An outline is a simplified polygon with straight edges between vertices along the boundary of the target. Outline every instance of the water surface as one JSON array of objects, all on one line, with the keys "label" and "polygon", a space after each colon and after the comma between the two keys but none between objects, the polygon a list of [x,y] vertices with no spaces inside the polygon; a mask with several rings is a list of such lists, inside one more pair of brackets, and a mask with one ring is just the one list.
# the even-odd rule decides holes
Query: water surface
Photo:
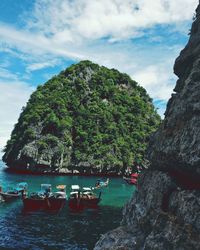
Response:
[{"label": "water surface", "polygon": [[[110,178],[110,182],[108,187],[102,190],[102,199],[98,210],[92,210],[81,213],[74,213],[70,212],[67,205],[65,207],[60,213],[56,214],[35,213],[31,214],[24,214],[22,208],[22,202],[20,199],[16,201],[8,203],[0,203],[0,249],[12,249],[55,250],[74,249],[72,250],[89,249],[93,249],[95,242],[99,239],[100,235],[120,225],[122,208],[125,203],[131,196],[136,187],[132,186],[128,186],[121,178]],[[4,189],[7,186],[13,186],[18,182],[27,181],[29,186],[29,191],[37,191],[42,183],[50,183],[54,189],[59,184],[65,184],[67,187],[67,193],[69,194],[71,184],[76,184],[89,187],[94,185],[98,178],[99,177],[67,176],[46,176],[22,175],[10,173],[3,171],[4,166],[2,162],[0,162],[0,184]]]}]

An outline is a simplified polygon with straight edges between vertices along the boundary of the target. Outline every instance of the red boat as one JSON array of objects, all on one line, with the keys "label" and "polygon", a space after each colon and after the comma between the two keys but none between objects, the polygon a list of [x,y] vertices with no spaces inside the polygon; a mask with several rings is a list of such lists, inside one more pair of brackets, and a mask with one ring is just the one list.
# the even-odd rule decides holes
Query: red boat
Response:
[{"label": "red boat", "polygon": [[[52,193],[51,190],[51,185],[49,184],[43,184],[41,185],[41,189],[39,192],[30,194],[30,196],[29,197],[23,196],[23,200],[24,210],[26,212],[40,211],[51,212],[59,212],[64,206],[66,202],[66,193],[64,189],[61,190],[61,188],[58,192]],[[64,187],[66,186],[62,185],[60,186]]]},{"label": "red boat", "polygon": [[133,185],[137,185],[138,173],[133,173],[129,176],[131,177],[123,177],[123,178],[128,184]]},{"label": "red boat", "polygon": [[77,185],[72,185],[70,196],[68,204],[69,204],[69,208],[74,211],[81,211],[85,209],[94,209],[98,208],[98,205],[101,200],[101,193],[100,191],[98,198],[95,193],[92,192],[91,188],[86,188],[86,187],[82,189],[82,193],[80,190],[80,187]]}]

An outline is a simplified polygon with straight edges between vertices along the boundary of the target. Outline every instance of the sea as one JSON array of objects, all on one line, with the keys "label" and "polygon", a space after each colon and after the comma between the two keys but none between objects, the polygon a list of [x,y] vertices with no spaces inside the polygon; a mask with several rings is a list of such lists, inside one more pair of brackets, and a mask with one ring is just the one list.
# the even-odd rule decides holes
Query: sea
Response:
[{"label": "sea", "polygon": [[[21,198],[15,201],[9,202],[0,202],[0,250],[16,249],[23,250],[23,249],[30,250],[88,250],[93,249],[95,244],[102,234],[119,226],[122,218],[122,209],[124,205],[134,193],[135,187],[125,183],[123,179],[118,177],[111,177],[108,187],[102,189],[101,201],[98,209],[92,210],[88,210],[78,213],[74,213],[70,211],[67,204],[58,214],[38,213],[32,213],[28,214],[23,212],[23,206]],[[6,171],[4,163],[0,160],[0,185],[4,190],[9,187],[15,187],[18,182],[28,182],[28,192],[38,191],[41,184],[51,184],[53,189],[59,184],[65,184],[67,188],[67,193],[69,198],[70,189],[71,185],[78,185],[82,187],[90,187],[94,186],[99,177],[89,176],[91,177],[79,176],[43,176],[11,173]]]}]

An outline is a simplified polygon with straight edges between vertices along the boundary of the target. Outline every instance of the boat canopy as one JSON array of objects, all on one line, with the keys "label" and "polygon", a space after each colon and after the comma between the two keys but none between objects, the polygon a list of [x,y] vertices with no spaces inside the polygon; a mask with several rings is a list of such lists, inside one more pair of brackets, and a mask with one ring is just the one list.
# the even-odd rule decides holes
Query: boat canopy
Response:
[{"label": "boat canopy", "polygon": [[131,177],[137,178],[138,176],[138,174],[137,173],[133,173],[132,172]]},{"label": "boat canopy", "polygon": [[83,191],[91,191],[91,188],[87,187],[83,187]]},{"label": "boat canopy", "polygon": [[57,185],[56,187],[57,189],[61,189],[62,190],[66,188],[66,185]]},{"label": "boat canopy", "polygon": [[41,184],[41,191],[44,191],[51,190],[51,184]]},{"label": "boat canopy", "polygon": [[21,182],[16,185],[20,186],[27,186],[28,185],[27,182]]},{"label": "boat canopy", "polygon": [[78,191],[72,191],[71,193],[70,191],[70,195],[78,194]]},{"label": "boat canopy", "polygon": [[73,190],[79,190],[80,189],[79,185],[72,185],[71,188]]},{"label": "boat canopy", "polygon": [[28,185],[26,182],[20,182],[19,184],[18,182],[16,189],[17,191],[21,191],[25,189],[27,189]]}]

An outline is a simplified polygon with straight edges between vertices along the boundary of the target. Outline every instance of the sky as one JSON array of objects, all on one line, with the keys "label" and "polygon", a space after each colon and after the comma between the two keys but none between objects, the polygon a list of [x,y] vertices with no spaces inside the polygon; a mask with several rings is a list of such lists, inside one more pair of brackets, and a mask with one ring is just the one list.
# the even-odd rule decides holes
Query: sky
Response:
[{"label": "sky", "polygon": [[89,60],[109,68],[115,68],[120,71],[128,74],[142,86],[144,87],[153,99],[154,104],[163,119],[166,104],[172,93],[177,79],[173,72],[174,61],[189,39],[188,35],[199,0],[0,0],[0,129],[0,150],[2,150],[6,143],[23,107],[28,100],[30,95],[38,85],[44,84],[47,80],[69,66],[82,60]]}]

